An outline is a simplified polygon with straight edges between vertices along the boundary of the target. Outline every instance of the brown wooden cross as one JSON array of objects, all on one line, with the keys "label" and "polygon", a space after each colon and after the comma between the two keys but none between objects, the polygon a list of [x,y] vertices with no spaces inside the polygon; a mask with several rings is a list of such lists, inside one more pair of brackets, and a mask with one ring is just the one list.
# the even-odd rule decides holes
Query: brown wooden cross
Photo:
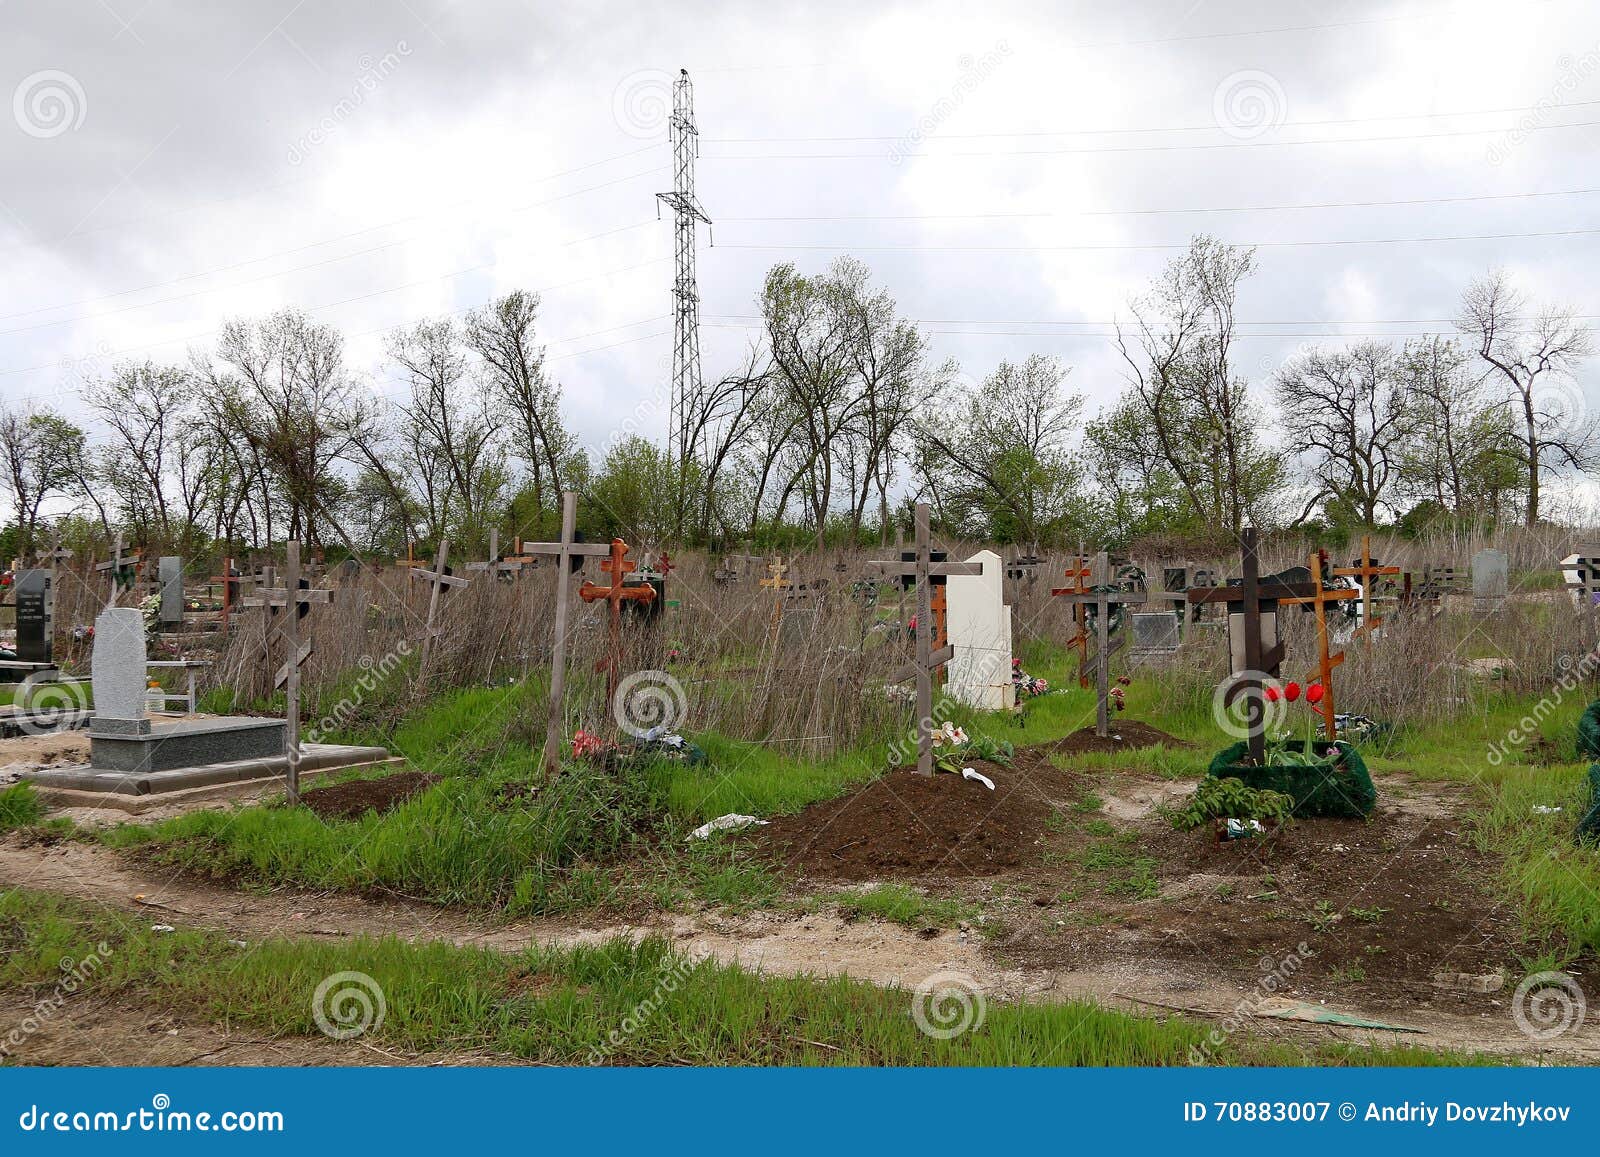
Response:
[{"label": "brown wooden cross", "polygon": [[287,610],[277,633],[284,641],[285,662],[275,674],[274,687],[284,689],[286,698],[287,746],[287,790],[290,803],[298,801],[301,754],[299,708],[300,668],[313,652],[311,639],[300,639],[299,622],[312,603],[329,603],[333,597],[330,590],[301,588],[300,542],[291,540],[286,545],[285,587],[279,589],[261,588],[241,605],[248,607],[263,607],[267,609],[270,622],[278,618],[279,611]]},{"label": "brown wooden cross", "polygon": [[241,579],[237,573],[232,556],[226,556],[222,559],[221,574],[210,578],[208,582],[221,584],[222,591],[220,627],[224,635],[228,631],[231,609],[239,599]]},{"label": "brown wooden cross", "polygon": [[790,564],[785,564],[781,555],[774,555],[769,562],[768,569],[770,577],[759,580],[759,586],[763,589],[770,589],[774,591],[774,603],[770,623],[770,633],[772,640],[776,640],[783,614],[785,599],[785,592],[795,584],[785,576],[790,568]]},{"label": "brown wooden cross", "polygon": [[932,748],[933,715],[932,692],[934,671],[952,658],[952,648],[945,646],[936,650],[932,642],[932,594],[934,578],[955,575],[982,575],[983,563],[933,562],[931,555],[929,506],[918,502],[915,507],[916,540],[914,558],[908,561],[874,562],[867,564],[868,576],[913,579],[917,601],[914,662],[894,677],[896,683],[914,679],[916,684],[916,729],[918,744],[917,774],[932,776],[933,771]]},{"label": "brown wooden cross", "polygon": [[412,578],[429,582],[431,586],[429,603],[425,623],[425,632],[419,661],[418,688],[422,687],[427,677],[431,647],[435,637],[435,624],[442,593],[451,588],[468,586],[471,580],[450,574],[447,569],[448,539],[441,538],[436,554],[435,567],[431,570],[413,567],[409,572]]},{"label": "brown wooden cross", "polygon": [[1241,696],[1246,696],[1247,747],[1250,757],[1259,765],[1265,758],[1264,728],[1266,715],[1264,680],[1277,677],[1285,652],[1284,644],[1276,639],[1271,646],[1265,646],[1262,634],[1262,616],[1264,612],[1275,614],[1278,603],[1288,599],[1313,597],[1321,583],[1288,583],[1262,580],[1259,568],[1257,528],[1247,526],[1242,533],[1242,580],[1236,585],[1191,589],[1187,592],[1190,603],[1226,603],[1230,617],[1237,612],[1241,617],[1243,637],[1242,663],[1236,663],[1224,701],[1230,704]]},{"label": "brown wooden cross", "polygon": [[563,514],[560,542],[520,544],[522,550],[531,555],[553,556],[557,567],[556,604],[547,729],[542,758],[545,775],[552,778],[557,772],[564,731],[563,697],[568,630],[569,577],[585,557],[602,556],[612,553],[613,545],[583,543],[576,540],[576,492],[568,491],[563,494]]},{"label": "brown wooden cross", "polygon": [[1334,574],[1326,550],[1318,550],[1309,555],[1308,564],[1316,589],[1311,596],[1293,597],[1280,600],[1284,605],[1303,604],[1312,606],[1316,622],[1319,656],[1317,677],[1323,689],[1322,702],[1311,706],[1322,716],[1325,738],[1331,741],[1338,739],[1335,719],[1334,692],[1331,677],[1333,669],[1345,662],[1344,652],[1331,653],[1326,611],[1330,604],[1360,597],[1360,592],[1346,588],[1329,588],[1325,580]]},{"label": "brown wooden cross", "polygon": [[[1065,647],[1078,651],[1078,677],[1080,688],[1087,688],[1089,684],[1087,609],[1083,603],[1074,601],[1071,608],[1072,621],[1075,629],[1073,635],[1065,641]],[[1063,576],[1071,581],[1071,586],[1051,589],[1051,596],[1085,595],[1089,591],[1088,581],[1092,573],[1091,560],[1085,556],[1080,542],[1079,554],[1069,560]]]},{"label": "brown wooden cross", "polygon": [[1362,555],[1348,567],[1335,568],[1332,574],[1343,577],[1356,577],[1362,579],[1362,623],[1356,634],[1370,644],[1371,638],[1383,619],[1375,613],[1375,603],[1374,578],[1401,574],[1401,568],[1394,566],[1380,566],[1371,558],[1370,535],[1364,534],[1362,540]]},{"label": "brown wooden cross", "polygon": [[656,598],[655,588],[649,585],[627,585],[627,577],[633,566],[626,560],[630,549],[621,539],[613,539],[609,548],[609,556],[600,563],[601,570],[612,578],[608,586],[601,586],[589,581],[584,582],[578,592],[580,598],[587,603],[603,600],[609,604],[608,626],[609,638],[607,654],[595,667],[607,674],[607,702],[615,698],[621,654],[621,606],[623,602],[633,601],[648,604]]},{"label": "brown wooden cross", "polygon": [[[1147,601],[1147,592],[1117,590],[1110,584],[1111,574],[1105,573],[1106,583],[1081,591],[1053,590],[1052,595],[1064,598],[1076,608],[1082,607],[1085,620],[1093,607],[1095,622],[1095,646],[1093,658],[1096,694],[1096,735],[1106,738],[1110,733],[1110,659],[1127,645],[1128,630],[1122,631],[1112,638],[1112,616],[1119,607],[1142,604]],[[1077,628],[1083,645],[1087,646],[1088,632],[1086,620]],[[1078,567],[1079,581],[1088,568]],[[1105,572],[1110,572],[1110,565],[1104,565]],[[1100,557],[1104,564],[1104,553]]]}]

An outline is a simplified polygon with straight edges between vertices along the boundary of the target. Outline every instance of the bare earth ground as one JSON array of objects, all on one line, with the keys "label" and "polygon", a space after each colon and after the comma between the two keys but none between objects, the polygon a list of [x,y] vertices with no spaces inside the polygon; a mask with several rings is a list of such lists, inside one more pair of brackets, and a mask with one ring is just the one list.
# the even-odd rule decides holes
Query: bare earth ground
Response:
[{"label": "bare earth ground", "polygon": [[[515,951],[533,944],[564,945],[654,933],[671,937],[681,951],[775,974],[838,974],[910,988],[939,970],[967,973],[993,999],[1063,1000],[1082,997],[1143,1013],[1173,1010],[1224,1021],[1245,1001],[1284,996],[1425,1032],[1401,1034],[1245,1018],[1247,1032],[1306,1040],[1392,1041],[1567,1063],[1600,1063],[1600,1027],[1595,1022],[1544,1043],[1528,1040],[1512,1019],[1512,993],[1520,977],[1514,916],[1492,894],[1495,865],[1461,837],[1462,796],[1453,787],[1385,777],[1380,783],[1380,810],[1371,822],[1309,821],[1294,825],[1273,847],[1244,842],[1215,846],[1205,833],[1177,834],[1153,809],[1190,791],[1192,786],[1145,776],[1069,773],[1034,764],[1024,771],[1036,792],[1060,811],[1020,863],[989,875],[923,879],[931,892],[981,903],[981,926],[928,930],[784,909],[733,915],[714,909],[607,924],[591,920],[511,922],[398,900],[290,892],[248,894],[185,878],[95,845],[12,835],[0,841],[0,886],[21,886],[109,904],[137,920],[215,928],[244,941],[275,935],[336,939],[367,933]],[[187,1023],[129,1008],[78,1001],[17,1053],[22,1063],[329,1063],[386,1063],[370,1046],[290,1038],[268,1041],[219,1025]],[[390,1063],[483,1063],[491,1057],[388,1055]],[[1277,987],[1264,986],[1263,976],[1293,952],[1302,964]],[[1106,847],[1146,864],[1102,869],[1093,854]],[[838,888],[837,880],[800,880],[799,895]],[[0,996],[0,1010],[23,1004]]]}]

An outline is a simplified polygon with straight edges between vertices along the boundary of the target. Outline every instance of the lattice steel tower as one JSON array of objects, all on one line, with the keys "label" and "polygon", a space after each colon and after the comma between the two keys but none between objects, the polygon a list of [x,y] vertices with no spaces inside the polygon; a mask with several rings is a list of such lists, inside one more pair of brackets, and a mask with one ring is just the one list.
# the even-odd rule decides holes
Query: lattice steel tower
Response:
[{"label": "lattice steel tower", "polygon": [[659,200],[671,207],[675,214],[676,270],[674,285],[674,342],[668,458],[681,464],[697,453],[698,446],[690,446],[684,411],[688,400],[700,397],[701,367],[698,327],[699,305],[695,274],[696,223],[712,223],[696,198],[693,172],[698,151],[698,134],[693,112],[693,90],[686,68],[676,80],[669,134],[674,156],[674,191],[657,194]]}]

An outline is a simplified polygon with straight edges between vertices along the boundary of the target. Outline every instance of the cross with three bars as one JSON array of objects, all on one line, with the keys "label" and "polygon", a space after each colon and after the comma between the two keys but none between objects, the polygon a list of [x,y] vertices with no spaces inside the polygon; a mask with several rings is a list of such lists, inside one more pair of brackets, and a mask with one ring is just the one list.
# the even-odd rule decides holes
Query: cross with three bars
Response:
[{"label": "cross with three bars", "polygon": [[983,563],[934,562],[931,558],[929,505],[918,502],[915,507],[916,545],[911,560],[879,561],[867,563],[867,576],[886,578],[911,578],[914,582],[917,602],[914,661],[893,676],[896,683],[915,679],[918,752],[917,774],[932,776],[933,771],[932,750],[932,691],[934,671],[952,658],[953,650],[948,645],[935,650],[932,644],[932,587],[934,578],[955,575],[982,575]]},{"label": "cross with three bars", "polygon": [[1316,622],[1319,656],[1318,677],[1324,692],[1321,702],[1311,706],[1322,716],[1325,737],[1331,741],[1337,739],[1333,686],[1331,676],[1333,669],[1346,661],[1343,652],[1331,653],[1327,623],[1327,609],[1330,604],[1359,597],[1361,592],[1348,588],[1328,588],[1324,580],[1331,572],[1326,551],[1313,551],[1307,560],[1316,590],[1311,596],[1281,599],[1284,604],[1304,604],[1312,606]]},{"label": "cross with three bars", "polygon": [[596,665],[607,674],[607,702],[615,698],[621,651],[621,604],[626,601],[649,603],[657,597],[654,587],[648,584],[628,586],[627,577],[633,568],[627,559],[630,548],[621,539],[613,539],[599,568],[611,577],[607,587],[586,580],[578,590],[579,597],[587,603],[603,600],[609,604],[608,628],[609,636],[607,655]]},{"label": "cross with three bars", "polygon": [[1333,575],[1360,578],[1362,583],[1362,623],[1356,634],[1370,644],[1373,635],[1384,619],[1375,612],[1375,578],[1399,575],[1402,568],[1395,566],[1381,566],[1371,556],[1370,535],[1362,535],[1362,556],[1347,567],[1334,568]]},{"label": "cross with three bars", "polygon": [[[1147,592],[1140,590],[1133,591],[1119,590],[1110,585],[1111,576],[1107,572],[1105,583],[1083,590],[1053,590],[1051,595],[1063,598],[1074,606],[1078,631],[1072,642],[1086,648],[1088,639],[1087,620],[1089,610],[1093,608],[1095,644],[1093,659],[1096,693],[1096,734],[1104,738],[1110,734],[1109,720],[1110,658],[1127,645],[1128,631],[1120,631],[1113,640],[1111,618],[1118,607],[1142,604],[1147,601]],[[1075,570],[1080,587],[1090,567],[1079,566],[1068,570],[1071,576]],[[1084,660],[1080,648],[1080,680]],[[1082,618],[1075,611],[1079,606],[1083,609]],[[1105,564],[1106,556],[1102,553],[1098,558]],[[1104,570],[1109,572],[1110,565],[1104,565]]]},{"label": "cross with three bars", "polygon": [[[1070,609],[1075,630],[1073,635],[1065,641],[1065,647],[1078,651],[1078,680],[1081,688],[1088,688],[1088,635],[1086,623],[1087,613],[1085,605],[1075,600]],[[1078,555],[1070,559],[1063,574],[1073,585],[1051,589],[1051,596],[1086,595],[1089,589],[1088,581],[1092,573],[1091,560],[1083,554],[1083,548],[1080,542]]]},{"label": "cross with three bars", "polygon": [[313,651],[312,641],[299,639],[299,621],[309,610],[310,603],[331,603],[332,590],[302,588],[300,542],[291,540],[286,545],[285,587],[281,588],[261,588],[241,604],[246,607],[265,607],[269,615],[269,627],[282,610],[293,610],[283,617],[277,634],[284,640],[285,661],[275,674],[274,687],[285,689],[288,757],[287,784],[288,797],[291,803],[298,801],[301,752],[299,725],[300,668]]},{"label": "cross with three bars", "polygon": [[568,491],[563,494],[563,515],[560,541],[552,543],[521,543],[521,550],[531,556],[541,555],[553,557],[556,563],[556,605],[547,730],[542,759],[545,776],[553,778],[557,770],[562,739],[564,678],[568,629],[569,576],[582,565],[584,558],[611,554],[613,545],[583,543],[576,540],[576,492]]}]

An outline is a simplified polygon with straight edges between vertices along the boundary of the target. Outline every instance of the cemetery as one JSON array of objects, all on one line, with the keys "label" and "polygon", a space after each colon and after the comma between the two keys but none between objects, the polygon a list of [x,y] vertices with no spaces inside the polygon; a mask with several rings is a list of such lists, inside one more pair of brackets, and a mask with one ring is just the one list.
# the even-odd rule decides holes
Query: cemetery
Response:
[{"label": "cemetery", "polygon": [[[551,542],[491,534],[482,557],[445,539],[391,563],[308,564],[297,541],[255,559],[145,565],[119,540],[107,559],[73,558],[57,544],[14,570],[11,738],[0,739],[0,878],[132,913],[169,908],[244,943],[293,912],[408,945],[480,935],[561,955],[584,943],[671,944],[707,984],[724,968],[794,978],[846,976],[892,998],[950,962],[1005,1015],[1099,1017],[1158,1060],[1157,1026],[1186,1040],[1227,1019],[1232,1061],[1366,1063],[1430,1054],[1583,1061],[1598,1047],[1590,1031],[1533,1046],[1503,1010],[1531,958],[1553,959],[1579,986],[1598,981],[1592,759],[1600,550],[1577,543],[1544,559],[1483,544],[1461,555],[1370,533],[1326,546],[1246,528],[1235,550],[1207,558],[1032,547],[1026,554],[937,534],[929,506],[916,503],[886,549],[700,553],[584,536],[578,495],[568,492]],[[466,1037],[442,1029],[401,1046],[450,1049]],[[545,1031],[525,1056],[574,1060]],[[832,1041],[763,1056],[824,1061]],[[1293,979],[1260,987],[1292,955]]]}]

